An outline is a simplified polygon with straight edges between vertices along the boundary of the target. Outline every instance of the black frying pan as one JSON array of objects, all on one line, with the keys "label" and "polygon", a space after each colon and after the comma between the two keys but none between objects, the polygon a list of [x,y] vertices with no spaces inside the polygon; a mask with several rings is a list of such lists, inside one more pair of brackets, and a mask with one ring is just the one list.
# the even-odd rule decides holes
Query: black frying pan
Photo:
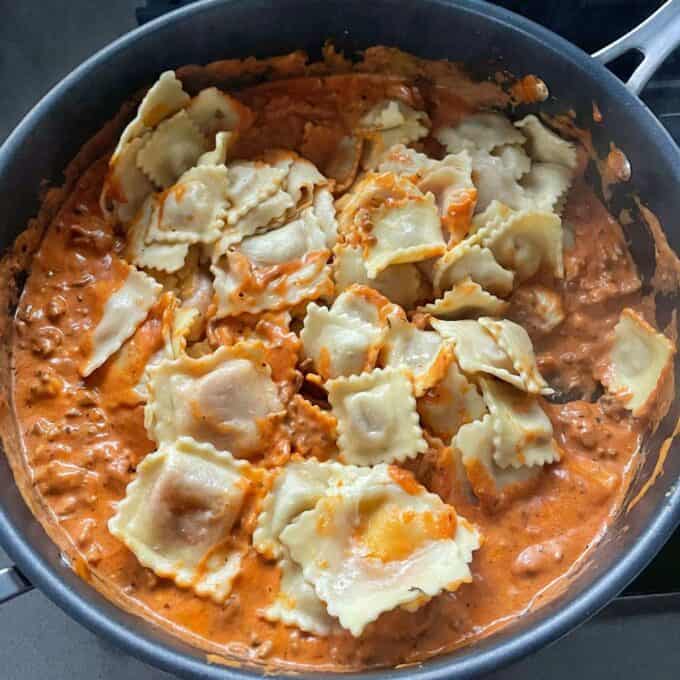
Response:
[{"label": "black frying pan", "polygon": [[[348,53],[376,44],[394,45],[423,57],[462,60],[484,74],[504,69],[516,74],[536,73],[548,83],[552,97],[540,109],[557,114],[573,107],[582,126],[592,127],[592,103],[596,100],[605,122],[592,130],[597,147],[604,150],[613,139],[631,160],[632,180],[613,194],[614,210],[629,201],[635,191],[665,225],[671,247],[680,252],[680,152],[663,128],[635,95],[680,38],[680,0],[673,0],[637,31],[592,58],[558,36],[507,11],[473,0],[207,0],[156,20],[107,47],[70,74],[29,113],[0,150],[0,247],[7,248],[38,208],[38,191],[43,178],[59,185],[63,169],[85,141],[113,115],[124,100],[167,68],[245,55],[269,56],[303,48],[313,56],[327,37]],[[591,557],[591,562],[560,597],[468,648],[432,660],[416,668],[359,674],[363,678],[382,676],[427,679],[470,677],[494,669],[557,639],[597,611],[625,587],[654,556],[680,521],[680,444],[673,443],[662,475],[630,512],[623,512]],[[0,572],[0,602],[33,583],[75,619],[145,661],[185,677],[242,679],[253,672],[208,665],[202,653],[148,623],[115,607],[71,570],[28,509],[17,488],[6,460],[0,457],[0,541],[19,568]],[[664,438],[673,431],[680,407],[677,401],[655,435],[645,445],[645,462],[630,492],[632,498],[653,471]],[[647,56],[626,87],[600,64],[631,48],[640,48]],[[653,267],[653,247],[644,226],[632,224],[627,237],[643,274]],[[660,322],[679,306],[676,296],[667,296],[659,306]],[[676,361],[676,385],[680,378]]]}]

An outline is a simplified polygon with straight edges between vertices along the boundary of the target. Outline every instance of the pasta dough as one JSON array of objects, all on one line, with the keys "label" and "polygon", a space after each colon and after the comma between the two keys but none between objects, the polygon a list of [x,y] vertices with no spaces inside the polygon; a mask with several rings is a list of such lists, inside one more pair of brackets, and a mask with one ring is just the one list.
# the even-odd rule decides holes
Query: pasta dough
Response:
[{"label": "pasta dough", "polygon": [[478,320],[443,321],[432,319],[432,326],[445,338],[452,342],[458,363],[464,372],[471,374],[484,373],[492,375],[522,390],[532,393],[552,393],[538,370],[530,339],[522,327],[507,320],[499,321],[483,317]]},{"label": "pasta dough", "polygon": [[492,507],[499,503],[506,496],[525,488],[527,484],[537,479],[541,470],[540,466],[526,466],[501,468],[494,460],[494,436],[493,417],[487,414],[481,419],[462,425],[455,437],[454,444],[461,456],[462,464],[473,492],[484,504]]},{"label": "pasta dough", "polygon": [[442,233],[438,210],[433,194],[423,194],[417,187],[407,180],[397,177],[390,173],[370,175],[360,182],[350,199],[342,208],[339,220],[339,229],[348,237],[353,234],[363,244],[365,268],[370,279],[374,278],[390,265],[424,260],[442,254],[446,248]]},{"label": "pasta dough", "polygon": [[185,111],[180,111],[171,118],[161,123],[150,135],[137,154],[137,166],[160,188],[168,188],[187,170],[196,164],[200,156],[208,150],[206,141],[199,129],[191,120]]},{"label": "pasta dough", "polygon": [[89,338],[90,352],[88,358],[81,367],[81,375],[87,376],[100,366],[121,347],[124,342],[134,333],[137,327],[144,319],[162,290],[161,286],[148,276],[132,267],[128,267],[128,273],[122,285],[109,296],[104,307],[102,317]]},{"label": "pasta dough", "polygon": [[664,335],[654,330],[640,315],[630,308],[626,308],[622,312],[614,329],[610,357],[610,366],[603,378],[603,382],[609,391],[613,394],[636,416],[644,415],[651,408],[658,395],[658,391],[664,379],[671,372],[675,350],[672,342]]},{"label": "pasta dough", "polygon": [[400,314],[395,313],[388,316],[389,328],[383,343],[382,360],[384,366],[401,370],[407,372],[413,382],[416,396],[420,396],[443,376],[450,358],[450,353],[437,332],[420,330],[410,323]]},{"label": "pasta dough", "polygon": [[192,168],[185,172],[173,186],[158,197],[154,208],[145,240],[149,243],[211,243],[219,237],[224,224],[228,205],[227,192],[227,167],[218,165],[207,165]]},{"label": "pasta dough", "polygon": [[421,111],[417,111],[408,105],[398,100],[386,100],[376,105],[362,117],[355,132],[359,136],[365,138],[366,144],[362,160],[362,164],[365,169],[372,169],[377,165],[384,154],[394,145],[411,143],[427,135],[430,122],[427,114]]},{"label": "pasta dough", "polygon": [[444,377],[426,391],[418,400],[417,404],[422,423],[436,436],[442,439],[445,443],[449,443],[454,435],[467,423],[482,417],[486,410],[485,404],[476,387],[463,374],[454,359],[450,357]]},{"label": "pasta dough", "polygon": [[184,92],[182,84],[176,76],[174,71],[164,71],[158,80],[148,91],[140,103],[135,117],[128,125],[122,133],[111,160],[115,163],[123,147],[129,142],[156,127],[160,122],[176,113],[190,101],[189,95]]},{"label": "pasta dough", "polygon": [[108,522],[109,530],[131,550],[142,564],[161,577],[173,579],[178,586],[192,589],[198,594],[222,603],[230,593],[233,581],[240,569],[243,550],[234,547],[229,539],[231,530],[238,518],[251,483],[248,464],[234,459],[229,453],[217,450],[209,444],[201,444],[183,436],[175,442],[162,444],[156,452],[147,456],[138,467],[135,480],[127,487],[125,499],[119,504],[116,513]]},{"label": "pasta dough", "polygon": [[468,277],[486,290],[498,296],[505,296],[509,294],[513,286],[514,274],[497,263],[492,251],[479,245],[472,245],[464,241],[446,252],[434,265],[433,283],[438,294],[441,294]]},{"label": "pasta dough", "polygon": [[419,424],[412,384],[402,371],[386,367],[362,375],[335,379],[327,383],[328,395],[334,414],[338,420],[338,445],[343,462],[360,465],[372,465],[382,462],[403,461],[425,451],[427,447]]},{"label": "pasta dough", "polygon": [[333,269],[336,291],[341,292],[356,283],[371,286],[395,303],[407,309],[414,307],[417,302],[427,297],[428,293],[428,285],[415,264],[396,264],[388,267],[377,274],[375,278],[369,278],[363,259],[361,248],[339,243],[334,250]]},{"label": "pasta dough", "polygon": [[492,378],[480,378],[479,380],[486,405],[491,414],[494,433],[494,460],[501,468],[541,465],[560,460],[560,451],[552,436],[553,429],[549,419],[540,406],[536,398]]},{"label": "pasta dough", "polygon": [[376,310],[375,317],[367,317],[365,309],[359,316],[343,305],[349,296],[354,297],[356,288],[351,288],[338,297],[330,310],[312,303],[308,305],[303,328],[300,335],[303,345],[303,355],[313,361],[316,372],[325,379],[362,373],[374,367],[384,334],[384,328]]},{"label": "pasta dough", "polygon": [[190,436],[199,441],[208,442],[239,457],[251,457],[266,443],[279,414],[283,411],[276,384],[271,380],[269,368],[263,359],[263,348],[255,342],[243,342],[230,347],[221,347],[211,354],[195,359],[185,356],[172,360],[165,360],[150,371],[149,391],[151,396],[145,411],[145,420],[148,432],[158,443],[171,442],[180,436]]},{"label": "pasta dough", "polygon": [[443,297],[420,308],[425,312],[440,318],[451,319],[456,319],[474,316],[487,315],[499,316],[503,314],[509,304],[486,291],[477,283],[468,277],[453,285],[451,290],[447,291]]},{"label": "pasta dough", "polygon": [[288,549],[293,559],[301,565],[304,578],[311,583],[331,614],[355,636],[360,636],[365,627],[382,613],[398,607],[416,608],[443,590],[454,591],[460,584],[472,580],[468,564],[479,545],[479,536],[475,529],[435,495],[417,487],[409,494],[394,480],[389,467],[380,465],[365,472],[352,481],[332,484],[313,509],[304,513],[281,533],[281,541]]}]

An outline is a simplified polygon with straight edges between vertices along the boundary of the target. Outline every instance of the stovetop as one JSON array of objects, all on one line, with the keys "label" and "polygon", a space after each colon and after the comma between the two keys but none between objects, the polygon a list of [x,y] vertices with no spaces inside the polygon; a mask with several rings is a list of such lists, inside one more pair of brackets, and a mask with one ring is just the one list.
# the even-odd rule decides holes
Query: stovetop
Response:
[{"label": "stovetop", "polygon": [[[572,680],[575,674],[582,678],[640,678],[641,673],[658,680],[680,679],[680,528],[653,562],[627,590],[625,594],[588,623],[554,645],[508,668],[492,674],[493,680],[514,680],[549,677],[553,680]],[[4,16],[0,26],[0,83],[4,95],[0,113],[0,143],[38,97],[87,56],[136,25],[187,2],[184,0],[115,0],[94,3],[89,0],[26,0],[22,2],[0,1]],[[66,679],[71,680],[172,680],[171,676],[148,667],[118,651],[71,620],[36,590],[0,607],[0,680]],[[543,24],[591,53],[638,24],[661,4],[660,0],[500,0],[496,3]],[[671,56],[642,93],[642,98],[666,126],[680,145],[680,50]],[[618,75],[625,76],[636,65],[633,58],[623,58],[613,66]],[[0,549],[0,568],[10,563]]]}]

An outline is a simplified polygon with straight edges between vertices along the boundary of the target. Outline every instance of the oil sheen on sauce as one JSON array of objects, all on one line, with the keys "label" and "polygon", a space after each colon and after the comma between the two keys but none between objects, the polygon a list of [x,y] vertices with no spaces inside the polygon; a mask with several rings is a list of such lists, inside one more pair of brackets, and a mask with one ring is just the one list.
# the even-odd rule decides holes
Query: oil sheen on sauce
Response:
[{"label": "oil sheen on sauce", "polygon": [[[593,373],[606,348],[606,338],[624,306],[640,307],[639,281],[620,227],[583,181],[575,182],[563,217],[575,236],[565,253],[565,280],[540,282],[561,299],[566,320],[550,333],[531,326],[530,311],[518,295],[511,312],[532,334],[541,371],[568,401],[545,404],[564,454],[561,462],[549,467],[531,493],[496,507],[481,506],[459,490],[445,462],[448,449],[431,439],[429,451],[411,466],[417,477],[434,491],[447,495],[459,513],[478,526],[485,539],[472,562],[473,582],[436,598],[415,613],[396,611],[383,614],[358,640],[341,631],[323,639],[263,619],[258,613],[275,595],[280,573],[253,550],[247,555],[231,596],[222,606],[181,589],[139,565],[133,554],[109,534],[106,525],[141,459],[155,448],[143,428],[143,403],[127,396],[136,376],[117,375],[115,360],[84,381],[76,370],[87,351],[82,339],[95,324],[109,293],[123,282],[113,257],[125,244],[100,215],[99,196],[106,169],[105,158],[86,171],[50,226],[33,265],[16,316],[14,396],[34,488],[63,532],[63,546],[82,557],[85,574],[116,594],[119,601],[218,656],[234,655],[268,664],[287,663],[319,669],[345,670],[413,662],[475,640],[526,610],[542,591],[559,581],[598,539],[618,508],[634,467],[641,425],[605,397],[597,397]],[[290,416],[291,446],[303,455],[333,456],[333,420],[294,401]],[[162,300],[151,313],[138,340],[140,355],[151,356],[161,344]],[[258,153],[260,144],[284,143],[286,131],[278,127],[275,139],[244,139],[242,154]],[[221,333],[239,332],[225,327],[212,332],[217,343]],[[266,90],[254,88],[249,104]]]}]

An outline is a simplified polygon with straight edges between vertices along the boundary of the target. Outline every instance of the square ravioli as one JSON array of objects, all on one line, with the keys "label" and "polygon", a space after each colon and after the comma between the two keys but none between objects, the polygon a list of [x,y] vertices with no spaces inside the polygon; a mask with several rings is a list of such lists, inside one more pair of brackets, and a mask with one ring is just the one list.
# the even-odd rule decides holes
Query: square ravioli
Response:
[{"label": "square ravioli", "polygon": [[211,354],[196,359],[183,355],[173,360],[165,359],[149,371],[148,388],[150,395],[145,411],[145,423],[150,436],[159,443],[172,441],[180,436],[189,436],[199,441],[208,442],[239,457],[248,457],[256,453],[266,444],[284,409],[276,383],[271,378],[271,370],[264,360],[264,349],[260,343],[253,341],[220,348]]},{"label": "square ravioli", "polygon": [[401,606],[413,610],[444,590],[453,591],[472,578],[468,565],[480,540],[476,529],[436,496],[425,491],[406,472],[384,465],[362,470],[354,479],[331,482],[327,491],[312,510],[303,513],[281,533],[280,538],[292,557],[301,566],[304,579],[311,583],[330,614],[337,617],[341,625],[357,637],[382,613]]},{"label": "square ravioli", "polygon": [[505,500],[528,490],[541,473],[542,466],[501,467],[494,461],[494,429],[492,417],[487,414],[481,419],[463,425],[458,431],[453,442],[456,452],[461,458],[462,465],[473,492],[484,507],[492,508],[496,507]]},{"label": "square ravioli", "polygon": [[550,420],[535,397],[493,378],[480,378],[479,381],[485,403],[491,415],[494,432],[494,460],[501,468],[541,465],[560,460],[561,452],[553,437],[553,428]]},{"label": "square ravioli", "polygon": [[233,581],[239,570],[244,549],[236,548],[230,533],[240,514],[250,486],[250,466],[243,461],[236,461],[229,453],[216,450],[211,444],[200,444],[189,438],[182,437],[175,442],[162,445],[139,464],[135,480],[128,485],[125,498],[119,503],[115,515],[108,521],[109,530],[131,550],[140,562],[159,576],[173,579],[178,586],[192,589],[199,595],[222,603],[230,593]]},{"label": "square ravioli", "polygon": [[338,421],[338,445],[342,461],[351,464],[364,465],[407,460],[425,451],[427,447],[419,423],[412,381],[401,371],[392,367],[346,378],[338,378],[327,383],[328,397],[334,414]]},{"label": "square ravioli", "polygon": [[672,371],[675,348],[672,342],[663,334],[656,331],[634,310],[626,308],[622,312],[614,329],[609,356],[609,366],[602,380],[608,391],[614,395],[636,416],[642,416],[649,412],[656,400],[666,378]]},{"label": "square ravioli", "polygon": [[321,307],[313,303],[309,303],[300,337],[303,344],[303,353],[306,358],[312,360],[316,373],[324,379],[359,374],[374,367],[379,353],[386,325],[382,311],[388,301],[371,288],[355,285],[338,296],[330,308]]},{"label": "square ravioli", "polygon": [[289,626],[296,626],[305,631],[323,636],[328,635],[337,624],[327,612],[324,604],[318,597],[312,586],[304,579],[300,566],[290,558],[287,547],[280,542],[280,533],[302,513],[313,508],[326,491],[331,479],[348,475],[350,468],[331,462],[320,463],[316,459],[294,460],[280,470],[269,492],[263,501],[253,536],[253,547],[267,559],[276,559],[281,573],[279,588],[272,603],[262,613],[268,621],[280,621]]},{"label": "square ravioli", "polygon": [[407,179],[398,177],[391,173],[370,174],[358,182],[352,192],[345,197],[338,219],[339,229],[348,242],[357,241],[362,245],[364,262],[369,279],[373,279],[390,265],[421,261],[444,254],[446,248],[440,218],[434,195],[430,193],[425,194]]},{"label": "square ravioli", "polygon": [[116,276],[122,276],[122,284],[111,292],[104,306],[102,316],[86,342],[89,349],[89,356],[80,369],[81,375],[88,376],[116,352],[146,318],[148,312],[162,291],[162,286],[149,276],[117,259],[113,263]]}]

